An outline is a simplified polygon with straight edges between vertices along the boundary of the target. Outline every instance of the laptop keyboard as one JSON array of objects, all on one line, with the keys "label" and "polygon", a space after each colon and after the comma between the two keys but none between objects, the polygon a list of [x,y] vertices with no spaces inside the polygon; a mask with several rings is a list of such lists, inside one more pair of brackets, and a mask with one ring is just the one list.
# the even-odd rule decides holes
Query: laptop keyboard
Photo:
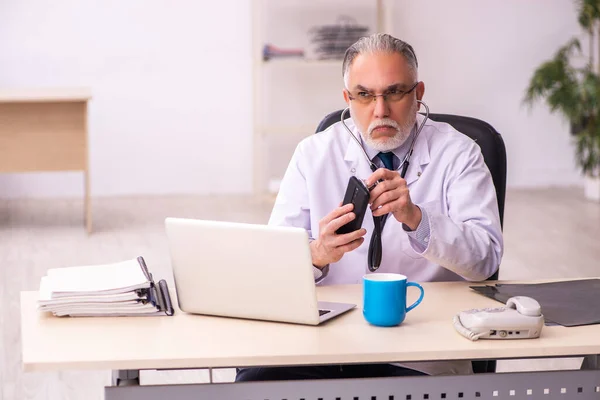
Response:
[{"label": "laptop keyboard", "polygon": [[325,315],[326,314],[330,312],[332,310],[319,310],[319,316]]}]

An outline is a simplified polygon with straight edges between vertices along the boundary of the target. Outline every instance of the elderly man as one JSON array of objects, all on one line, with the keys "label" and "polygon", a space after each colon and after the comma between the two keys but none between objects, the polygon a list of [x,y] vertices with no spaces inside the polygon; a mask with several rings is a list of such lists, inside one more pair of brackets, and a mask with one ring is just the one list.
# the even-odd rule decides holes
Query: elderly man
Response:
[{"label": "elderly man", "polygon": [[[425,84],[418,80],[418,66],[415,53],[409,44],[386,34],[376,34],[359,40],[348,49],[343,62],[344,98],[349,106],[351,118],[345,123],[359,143],[354,140],[340,121],[324,131],[305,139],[298,145],[283,179],[269,224],[305,227],[311,238],[310,246],[317,284],[360,284],[364,275],[377,268],[377,272],[401,273],[413,281],[485,280],[498,270],[503,251],[503,241],[494,184],[477,144],[447,124],[426,120],[418,112],[425,90]],[[457,362],[413,363],[372,365],[245,369],[238,372],[237,380],[288,379],[387,376],[413,374],[471,373],[470,361]],[[346,234],[336,234],[337,229],[356,218],[351,205],[341,206],[348,180],[353,175],[374,187],[370,192],[369,205],[361,229]],[[379,245],[381,252],[381,264],[369,261],[369,249]],[[414,140],[414,146],[405,177],[401,176],[404,162]],[[373,173],[372,162],[377,168]]]}]

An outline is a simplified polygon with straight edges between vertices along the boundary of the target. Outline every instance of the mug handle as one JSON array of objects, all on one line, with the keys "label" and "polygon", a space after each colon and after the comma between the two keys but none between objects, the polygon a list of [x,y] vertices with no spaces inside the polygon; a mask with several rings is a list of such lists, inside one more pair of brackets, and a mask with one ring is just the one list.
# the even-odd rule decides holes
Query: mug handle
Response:
[{"label": "mug handle", "polygon": [[424,290],[420,284],[413,282],[408,282],[406,283],[407,289],[410,285],[411,286],[419,288],[421,293],[419,298],[413,304],[406,308],[406,312],[407,312],[411,310],[420,304],[424,296]]}]

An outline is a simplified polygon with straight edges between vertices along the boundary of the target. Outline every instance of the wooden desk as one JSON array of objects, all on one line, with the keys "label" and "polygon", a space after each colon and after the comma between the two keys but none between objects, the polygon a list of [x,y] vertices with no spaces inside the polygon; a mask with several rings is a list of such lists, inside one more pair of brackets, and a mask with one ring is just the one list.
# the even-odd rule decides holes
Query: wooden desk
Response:
[{"label": "wooden desk", "polygon": [[90,203],[90,182],[88,152],[87,108],[91,93],[86,89],[7,90],[0,90],[0,173],[47,171],[82,171],[84,176],[84,221],[88,232],[92,231],[92,219]]},{"label": "wooden desk", "polygon": [[[468,289],[469,283],[423,283],[425,297],[420,306],[410,312],[402,325],[392,328],[372,327],[364,321],[360,308],[362,294],[360,285],[318,287],[319,300],[357,303],[359,308],[317,327],[278,323],[191,315],[179,311],[172,317],[104,318],[59,318],[38,314],[36,307],[37,292],[21,292],[21,306],[22,359],[25,371],[44,371],[74,369],[103,369],[122,370],[301,365],[475,359],[499,359],[560,356],[570,357],[600,354],[600,325],[567,328],[559,326],[544,327],[540,339],[495,341],[491,340],[469,341],[454,331],[451,319],[458,311],[475,307],[500,306],[495,302]],[[415,300],[417,293],[409,290],[409,300]]]}]

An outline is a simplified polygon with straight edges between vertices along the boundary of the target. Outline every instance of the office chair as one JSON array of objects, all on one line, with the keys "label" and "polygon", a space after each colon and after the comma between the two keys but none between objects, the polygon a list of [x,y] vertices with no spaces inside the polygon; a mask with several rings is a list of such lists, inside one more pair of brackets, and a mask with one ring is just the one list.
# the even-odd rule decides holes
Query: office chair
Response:
[{"label": "office chair", "polygon": [[[503,228],[503,217],[505,201],[507,166],[505,145],[501,135],[488,123],[475,118],[448,114],[430,114],[429,118],[434,121],[441,122],[445,122],[453,126],[457,130],[474,140],[480,147],[486,164],[491,173],[496,192],[501,226]],[[496,360],[478,360],[472,362],[474,373],[491,373],[495,372],[496,366]],[[335,123],[340,121],[341,115],[343,110],[338,110],[325,116],[318,126],[315,133],[319,133]],[[498,271],[487,279],[488,280],[498,280]],[[346,113],[346,119],[350,117],[350,113]]]}]

